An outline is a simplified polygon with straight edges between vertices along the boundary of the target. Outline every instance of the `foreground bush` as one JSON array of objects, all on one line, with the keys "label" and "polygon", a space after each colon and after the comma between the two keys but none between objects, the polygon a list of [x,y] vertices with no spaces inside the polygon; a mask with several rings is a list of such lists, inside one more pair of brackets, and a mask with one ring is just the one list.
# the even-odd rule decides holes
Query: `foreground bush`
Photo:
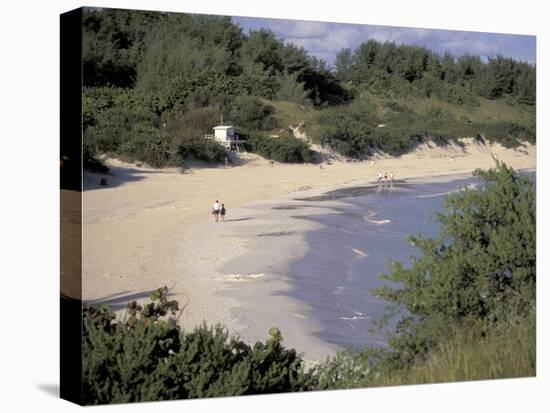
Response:
[{"label": "foreground bush", "polygon": [[316,367],[313,375],[316,389],[321,390],[436,383],[509,378],[529,377],[536,375],[536,338],[535,314],[534,309],[529,315],[489,324],[479,323],[467,323],[460,325],[450,325],[444,330],[433,336],[434,344],[423,356],[407,364],[396,363],[397,351],[402,357],[409,349],[391,347],[384,349],[374,349],[366,348],[358,352],[342,352],[332,359]]},{"label": "foreground bush", "polygon": [[387,300],[395,313],[402,314],[390,343],[394,350],[393,355],[398,366],[407,366],[425,358],[426,353],[436,345],[438,337],[451,326],[460,326],[474,322],[483,322],[490,327],[494,323],[505,322],[513,317],[524,319],[531,312],[535,302],[536,290],[536,247],[535,190],[532,178],[518,173],[500,162],[495,168],[488,171],[477,171],[473,174],[480,178],[484,184],[476,188],[464,190],[446,197],[444,211],[437,218],[441,226],[440,234],[434,238],[410,237],[411,241],[423,254],[413,260],[409,269],[397,262],[392,263],[390,273],[383,278],[391,283],[375,291],[377,295]]},{"label": "foreground bush", "polygon": [[446,196],[444,211],[437,217],[442,229],[436,238],[411,237],[411,241],[422,253],[407,267],[397,261],[392,264],[390,273],[383,277],[389,284],[373,292],[388,301],[388,312],[384,321],[393,320],[398,323],[389,333],[389,346],[378,349],[367,348],[359,352],[346,352],[318,367],[315,375],[318,388],[342,388],[533,376],[536,372],[536,255],[535,192],[533,178],[516,172],[500,162],[495,169],[474,172],[482,180],[482,185]]},{"label": "foreground bush", "polygon": [[85,404],[123,403],[129,402],[281,392],[306,390],[310,387],[311,378],[304,370],[302,358],[293,350],[287,350],[281,344],[282,338],[277,328],[270,331],[271,337],[265,343],[257,342],[252,347],[229,335],[221,326],[209,327],[203,325],[190,332],[181,331],[174,317],[178,310],[178,302],[167,300],[167,288],[162,288],[150,294],[152,302],[142,307],[134,302],[129,304],[126,318],[118,321],[106,306],[84,307],[83,360],[84,392]]},{"label": "foreground bush", "polygon": [[374,380],[369,385],[378,386],[432,383],[513,378],[534,376],[536,372],[536,334],[534,310],[530,315],[487,326],[466,325],[460,328],[452,328],[439,338],[438,342],[422,363],[417,363],[409,368],[394,370],[385,370]]}]

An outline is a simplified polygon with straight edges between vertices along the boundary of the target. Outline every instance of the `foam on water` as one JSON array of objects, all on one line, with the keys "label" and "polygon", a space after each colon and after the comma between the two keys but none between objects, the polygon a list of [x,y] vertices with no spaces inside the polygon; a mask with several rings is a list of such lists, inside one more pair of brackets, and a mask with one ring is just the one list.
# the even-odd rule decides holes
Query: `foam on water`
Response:
[{"label": "foam on water", "polygon": [[448,182],[408,184],[397,185],[392,189],[377,192],[370,187],[347,188],[316,197],[301,199],[317,206],[336,198],[345,205],[327,214],[306,217],[322,224],[321,228],[310,233],[307,238],[310,249],[304,258],[291,264],[288,274],[294,289],[288,294],[307,303],[311,308],[312,317],[320,321],[323,329],[316,334],[321,339],[345,348],[362,348],[366,345],[383,347],[386,343],[386,331],[373,331],[374,322],[383,315],[386,303],[372,294],[371,290],[384,284],[379,275],[388,271],[388,262],[393,259],[409,264],[410,256],[418,254],[415,247],[406,239],[407,235],[420,233],[426,236],[434,236],[438,231],[438,225],[429,217],[441,210],[444,196],[476,182],[473,178]]},{"label": "foam on water", "polygon": [[222,276],[223,279],[227,281],[242,281],[253,280],[265,277],[265,273],[254,273],[252,274],[226,274]]},{"label": "foam on water", "polygon": [[365,221],[372,224],[377,225],[382,225],[387,224],[391,222],[392,221],[388,219],[378,220],[372,220],[365,217],[363,217],[364,221]]}]

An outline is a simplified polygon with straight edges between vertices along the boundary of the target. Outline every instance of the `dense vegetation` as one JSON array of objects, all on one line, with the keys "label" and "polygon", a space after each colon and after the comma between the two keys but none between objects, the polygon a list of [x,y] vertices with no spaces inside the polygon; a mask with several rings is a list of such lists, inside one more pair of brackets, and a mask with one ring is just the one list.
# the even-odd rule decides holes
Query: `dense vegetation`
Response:
[{"label": "dense vegetation", "polygon": [[[304,49],[284,44],[270,32],[261,30],[246,35],[228,18],[180,14],[105,9],[98,10],[87,9],[84,19],[84,119],[85,141],[91,153],[113,153],[118,156],[145,161],[155,166],[180,164],[183,158],[192,157],[212,162],[223,160],[223,150],[204,138],[222,115],[238,128],[238,132],[254,138],[256,134],[281,129],[289,125],[279,125],[271,115],[272,108],[258,99],[281,99],[302,104],[342,103],[348,99],[348,94],[322,62],[307,55]],[[278,160],[290,162],[310,161],[309,152],[291,136],[277,143],[257,145],[261,138],[256,138],[251,148],[261,148],[260,153]]]},{"label": "dense vegetation", "polygon": [[[362,44],[353,54],[349,49],[342,50],[337,56],[335,63],[336,75],[341,82],[355,91],[356,98],[352,104],[334,107],[319,111],[309,130],[315,139],[334,148],[345,155],[357,157],[368,156],[373,150],[381,150],[396,155],[409,151],[419,142],[429,139],[441,145],[462,137],[483,137],[491,141],[497,141],[508,147],[515,147],[522,141],[535,142],[534,107],[536,97],[535,68],[529,64],[500,56],[490,58],[485,64],[478,56],[464,55],[457,58],[448,53],[440,56],[424,48],[370,40]],[[513,119],[498,118],[498,112],[492,110],[484,116],[479,116],[487,105],[487,100],[501,100],[530,116]],[[430,103],[424,110],[418,110],[418,104]]]},{"label": "dense vegetation", "polygon": [[343,81],[363,84],[373,90],[401,95],[414,95],[420,97],[428,97],[435,96],[445,101],[460,104],[477,105],[477,97],[481,96],[491,99],[509,97],[519,103],[535,105],[535,68],[529,64],[498,56],[483,63],[480,57],[466,54],[457,58],[450,53],[440,56],[426,48],[406,45],[397,45],[391,42],[381,43],[375,40],[370,40],[360,45],[354,53],[349,49],[345,49],[338,53],[335,61],[336,75]]},{"label": "dense vegetation", "polygon": [[[262,29],[246,34],[226,17],[109,9],[86,9],[83,22],[84,138],[91,169],[97,164],[97,154],[108,153],[125,159],[144,161],[154,166],[180,165],[184,159],[191,158],[217,163],[224,159],[224,149],[204,139],[221,116],[251,141],[248,149],[282,162],[307,162],[313,159],[306,143],[288,133],[288,127],[304,123],[310,141],[326,145],[346,156],[364,158],[380,150],[396,155],[409,151],[420,141],[431,139],[442,145],[459,137],[478,136],[514,147],[522,140],[535,141],[535,66],[497,56],[484,63],[478,56],[440,56],[424,48],[369,40],[354,51],[346,49],[339,52],[333,69],[301,48],[278,40],[273,33]],[[285,136],[280,140],[270,135]]]},{"label": "dense vegetation", "polygon": [[142,307],[131,302],[124,320],[117,319],[105,306],[84,308],[84,401],[89,404],[328,389],[449,381],[533,376],[536,366],[535,311],[536,279],[535,193],[533,180],[499,163],[495,169],[475,172],[484,184],[447,196],[444,211],[437,218],[442,227],[439,236],[432,238],[411,237],[421,253],[407,268],[397,262],[393,263],[388,274],[382,277],[392,282],[374,292],[388,301],[388,314],[381,322],[398,317],[396,328],[390,331],[389,346],[382,349],[366,348],[359,352],[342,352],[332,359],[308,369],[296,350],[283,348],[281,331],[272,327],[269,340],[250,345],[230,336],[223,328],[202,326],[191,331],[181,330],[174,318],[178,310],[177,302],[168,300],[166,287],[151,294],[152,302]]},{"label": "dense vegetation", "polygon": [[[492,108],[487,99],[479,98],[482,103],[475,110],[467,107],[457,109],[455,105],[443,102],[436,98],[420,99],[412,97],[394,99],[366,92],[363,96],[355,99],[351,104],[344,106],[335,106],[317,111],[313,117],[306,125],[308,135],[321,144],[329,146],[343,155],[358,158],[366,158],[376,151],[382,151],[395,156],[408,152],[421,142],[431,141],[439,145],[445,145],[451,142],[460,143],[459,139],[465,137],[475,137],[481,142],[498,142],[506,147],[515,147],[526,141],[535,144],[535,130],[534,119],[520,109],[516,118],[503,118],[501,108]],[[487,117],[478,116],[485,110],[491,114]]]},{"label": "dense vegetation", "polygon": [[535,192],[532,178],[518,174],[500,162],[495,169],[473,173],[485,183],[482,189],[468,190],[447,196],[445,203],[445,211],[437,216],[441,227],[440,235],[433,239],[409,237],[423,255],[414,259],[410,268],[405,268],[399,263],[393,263],[390,274],[383,277],[399,285],[397,289],[386,287],[379,289],[377,294],[406,311],[408,315],[398,322],[395,335],[392,339],[392,348],[407,350],[398,352],[399,362],[405,366],[425,357],[425,352],[432,348],[440,334],[444,334],[452,326],[462,326],[496,331],[501,326],[521,324],[530,317],[534,317],[536,288],[536,251]]},{"label": "dense vegetation", "polygon": [[167,288],[161,288],[151,294],[151,302],[143,307],[134,302],[129,303],[126,319],[117,321],[106,306],[83,308],[84,331],[83,338],[84,404],[97,404],[179,399],[293,391],[299,391],[310,387],[311,373],[305,373],[303,361],[295,350],[287,350],[281,344],[282,338],[280,332],[274,327],[270,332],[271,337],[264,343],[259,342],[251,346],[230,336],[221,326],[209,327],[203,325],[188,332],[181,330],[173,317],[178,310],[178,303],[167,299]]}]

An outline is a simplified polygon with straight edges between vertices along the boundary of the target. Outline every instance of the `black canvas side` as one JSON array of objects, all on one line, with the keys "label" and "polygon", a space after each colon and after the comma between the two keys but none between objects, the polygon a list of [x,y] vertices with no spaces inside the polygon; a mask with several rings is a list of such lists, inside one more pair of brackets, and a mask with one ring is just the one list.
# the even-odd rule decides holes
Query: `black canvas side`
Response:
[{"label": "black canvas side", "polygon": [[60,15],[60,229],[61,233],[60,262],[60,398],[82,405],[82,239],[82,61],[82,9],[78,9]]}]

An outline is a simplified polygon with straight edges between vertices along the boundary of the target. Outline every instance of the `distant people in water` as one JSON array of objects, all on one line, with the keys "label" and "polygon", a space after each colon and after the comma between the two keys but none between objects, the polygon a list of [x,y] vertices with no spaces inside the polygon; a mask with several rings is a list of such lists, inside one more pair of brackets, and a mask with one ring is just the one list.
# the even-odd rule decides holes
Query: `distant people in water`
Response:
[{"label": "distant people in water", "polygon": [[386,189],[388,185],[387,185],[389,182],[391,190],[393,188],[393,184],[394,178],[395,176],[393,172],[388,173],[386,170],[384,173],[380,172],[377,174],[376,181],[379,183],[378,186],[377,192],[379,192],[383,189]]},{"label": "distant people in water", "polygon": [[224,205],[222,202],[221,206],[220,213],[221,222],[224,222],[226,213],[226,210]]},{"label": "distant people in water", "polygon": [[214,216],[216,222],[220,221],[219,220],[220,210],[220,205],[217,199],[213,205],[212,213]]}]

